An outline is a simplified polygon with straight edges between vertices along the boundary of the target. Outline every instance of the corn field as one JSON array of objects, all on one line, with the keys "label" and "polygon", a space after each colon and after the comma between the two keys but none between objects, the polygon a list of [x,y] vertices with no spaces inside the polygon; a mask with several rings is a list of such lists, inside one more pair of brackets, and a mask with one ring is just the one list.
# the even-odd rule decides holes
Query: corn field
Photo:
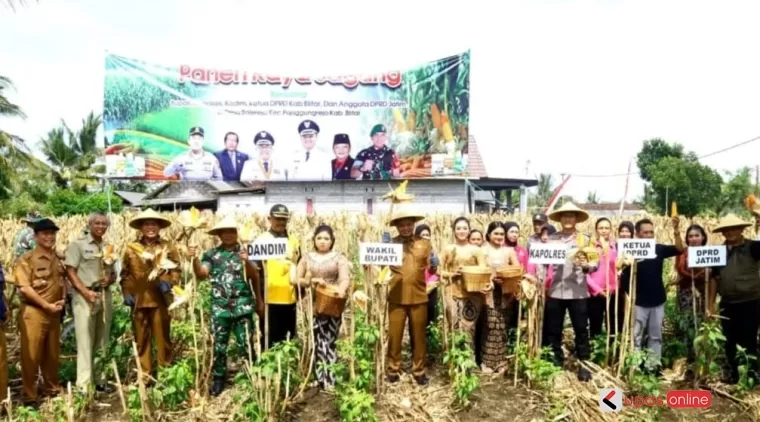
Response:
[{"label": "corn field", "polygon": [[[428,334],[428,349],[432,354],[431,385],[423,389],[404,382],[391,388],[383,380],[387,320],[383,311],[386,293],[380,280],[384,276],[358,266],[358,242],[379,242],[383,231],[388,230],[386,215],[357,215],[340,214],[328,216],[293,216],[287,230],[298,237],[305,252],[312,248],[312,231],[322,223],[335,228],[336,250],[344,251],[354,265],[354,289],[363,291],[369,300],[363,305],[353,297],[344,313],[338,350],[340,361],[334,370],[339,380],[334,394],[311,394],[307,386],[313,366],[311,292],[299,301],[298,338],[261,354],[255,365],[248,362],[251,351],[230,351],[230,378],[236,384],[217,399],[207,396],[213,345],[209,328],[210,286],[184,272],[184,282],[197,285],[188,306],[172,311],[172,339],[176,349],[171,367],[159,369],[155,387],[148,389],[137,380],[130,316],[117,291],[114,295],[114,319],[108,351],[98,357],[108,368],[108,379],[120,389],[109,399],[68,395],[50,400],[39,412],[16,407],[9,413],[11,421],[43,420],[162,421],[185,420],[229,421],[246,420],[262,421],[288,420],[371,422],[376,421],[451,421],[554,420],[609,421],[618,420],[598,409],[599,389],[617,387],[643,395],[657,395],[671,389],[653,378],[621,375],[608,366],[603,342],[595,348],[603,357],[591,366],[595,382],[580,383],[571,371],[563,371],[541,359],[538,344],[543,304],[540,294],[528,294],[521,303],[526,315],[517,332],[517,341],[509,352],[512,361],[508,378],[472,375],[471,351],[456,349],[462,339],[441,319]],[[710,386],[724,398],[722,402],[713,392],[713,405],[719,413],[754,420],[760,413],[760,397],[750,391],[738,393]],[[188,239],[179,240],[184,232],[179,213],[163,213],[174,223],[162,233],[164,238],[174,240],[180,250],[191,243],[205,250],[216,245],[216,238],[199,229]],[[139,234],[127,224],[137,214],[129,212],[113,216],[106,238],[115,245],[118,253]],[[434,247],[440,250],[454,239],[451,224],[458,215],[430,214],[424,222],[430,226]],[[68,243],[82,236],[87,224],[86,215],[53,219],[60,228],[57,249],[62,255]],[[520,226],[523,245],[533,229],[528,216],[470,214],[471,227],[483,231],[491,221],[516,221]],[[23,226],[22,221],[0,220],[0,259],[9,274],[14,236]],[[241,240],[249,242],[269,227],[266,214],[236,215]],[[73,383],[76,373],[76,352],[72,335],[63,335],[60,380]],[[12,389],[18,389],[18,354],[19,348],[15,324],[6,324]],[[625,408],[629,420],[694,420],[658,410]],[[658,243],[673,244],[671,219],[653,216]],[[681,235],[691,223],[701,224],[710,233],[717,219],[681,220]],[[210,226],[224,217],[203,211],[202,216]],[[592,235],[595,217],[577,228]],[[673,346],[673,367],[684,355]],[[722,243],[722,237],[710,234],[709,244]],[[613,233],[621,220],[612,218]],[[715,344],[711,345],[714,355],[721,348]],[[679,316],[668,316],[671,326]]]}]

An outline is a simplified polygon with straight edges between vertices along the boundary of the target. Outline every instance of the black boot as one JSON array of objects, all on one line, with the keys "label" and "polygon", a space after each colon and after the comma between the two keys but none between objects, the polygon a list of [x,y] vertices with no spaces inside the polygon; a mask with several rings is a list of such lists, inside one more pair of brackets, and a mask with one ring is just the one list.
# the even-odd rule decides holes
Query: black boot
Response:
[{"label": "black boot", "polygon": [[215,378],[212,386],[210,389],[210,394],[213,398],[221,394],[225,387],[225,378],[223,377],[218,377],[220,378]]}]

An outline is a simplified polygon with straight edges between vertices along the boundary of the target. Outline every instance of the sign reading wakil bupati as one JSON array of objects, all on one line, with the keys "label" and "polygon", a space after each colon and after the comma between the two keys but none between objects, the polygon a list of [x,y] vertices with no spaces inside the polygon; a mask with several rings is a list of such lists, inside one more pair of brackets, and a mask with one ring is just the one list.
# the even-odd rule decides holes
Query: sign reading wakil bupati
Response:
[{"label": "sign reading wakil bupati", "polygon": [[360,255],[360,265],[382,265],[399,266],[402,264],[403,256],[403,245],[399,244],[385,243],[359,243]]},{"label": "sign reading wakil bupati", "polygon": [[688,247],[688,268],[700,268],[718,266],[726,266],[727,252],[725,245],[717,245],[713,246]]},{"label": "sign reading wakil bupati", "polygon": [[267,239],[263,239],[257,240],[247,246],[247,251],[249,256],[249,260],[253,261],[257,261],[273,259],[284,259],[287,255],[287,238],[269,238]]},{"label": "sign reading wakil bupati", "polygon": [[656,252],[655,247],[656,243],[655,239],[618,239],[618,252],[622,254],[626,254],[635,259],[652,259],[656,258]]},{"label": "sign reading wakil bupati", "polygon": [[563,243],[532,243],[529,248],[529,262],[533,264],[545,264],[560,265],[565,264],[567,257],[568,249],[568,245]]}]

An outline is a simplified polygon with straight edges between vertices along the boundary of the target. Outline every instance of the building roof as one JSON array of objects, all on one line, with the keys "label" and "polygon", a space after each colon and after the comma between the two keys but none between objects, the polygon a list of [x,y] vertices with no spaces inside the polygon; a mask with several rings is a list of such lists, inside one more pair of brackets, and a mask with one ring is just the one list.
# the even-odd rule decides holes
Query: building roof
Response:
[{"label": "building roof", "polygon": [[[604,202],[606,203],[586,204],[579,204],[578,206],[582,209],[589,211],[618,211],[620,208],[620,202]],[[632,203],[624,203],[624,211],[644,211],[644,208],[640,204]]]},{"label": "building roof", "polygon": [[240,182],[230,181],[199,181],[197,182],[168,182],[144,197],[141,202],[141,206],[165,205],[174,203],[179,204],[204,203],[215,202],[218,195],[227,193],[250,192],[259,192],[263,191],[261,186],[245,184]]},{"label": "building roof", "polygon": [[114,193],[121,198],[131,206],[140,206],[143,199],[147,194],[143,193],[124,191],[114,191]]},{"label": "building roof", "polygon": [[467,169],[469,178],[487,178],[488,176],[486,168],[483,162],[482,157],[477,146],[477,142],[473,136],[469,136],[467,149],[468,151],[468,156]]}]

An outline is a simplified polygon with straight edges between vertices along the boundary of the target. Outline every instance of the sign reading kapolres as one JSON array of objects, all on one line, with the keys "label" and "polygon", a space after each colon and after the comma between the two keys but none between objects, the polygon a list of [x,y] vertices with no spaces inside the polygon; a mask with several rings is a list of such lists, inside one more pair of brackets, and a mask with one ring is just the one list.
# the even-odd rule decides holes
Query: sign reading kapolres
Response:
[{"label": "sign reading kapolres", "polygon": [[181,63],[174,66],[165,66],[108,54],[106,64],[104,117],[106,169],[108,178],[203,181],[218,180],[250,182],[284,181],[378,180],[457,176],[467,176],[469,117],[469,87],[470,51],[405,71],[393,70],[364,75],[305,76],[267,74],[258,69],[237,69]]}]

